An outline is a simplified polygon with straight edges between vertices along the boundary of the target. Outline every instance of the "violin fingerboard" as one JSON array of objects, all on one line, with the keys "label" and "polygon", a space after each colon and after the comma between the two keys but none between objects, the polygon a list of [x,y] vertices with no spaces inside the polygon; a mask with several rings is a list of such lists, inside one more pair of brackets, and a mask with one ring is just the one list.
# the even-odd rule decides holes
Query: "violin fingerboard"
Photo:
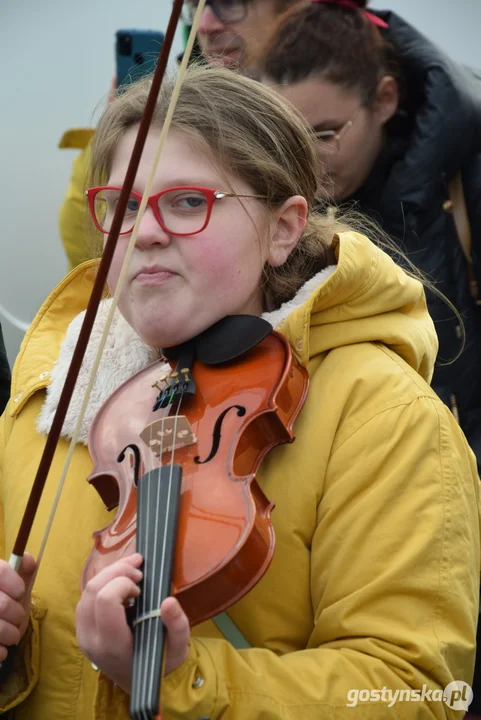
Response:
[{"label": "violin fingerboard", "polygon": [[165,642],[165,629],[159,611],[162,601],[170,595],[173,569],[177,522],[180,500],[182,469],[179,465],[170,465],[153,470],[141,477],[138,483],[137,500],[137,550],[144,557],[141,593],[137,600],[134,624],[134,646],[130,714],[131,720],[153,720],[160,712],[160,692]]}]

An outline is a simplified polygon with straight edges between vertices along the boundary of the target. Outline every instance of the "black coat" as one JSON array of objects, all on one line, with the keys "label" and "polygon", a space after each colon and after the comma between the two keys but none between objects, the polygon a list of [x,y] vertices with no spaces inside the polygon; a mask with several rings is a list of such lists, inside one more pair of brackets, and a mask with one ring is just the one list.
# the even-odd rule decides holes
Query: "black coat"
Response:
[{"label": "black coat", "polygon": [[459,359],[448,365],[441,365],[456,356],[461,347],[459,322],[451,310],[433,294],[428,293],[428,306],[436,326],[440,347],[433,382],[434,389],[449,406],[457,405],[460,423],[481,464],[481,310],[470,297],[466,264],[455,228],[453,216],[444,208],[448,197],[448,182],[461,171],[473,239],[472,252],[478,278],[481,282],[481,78],[472,71],[453,62],[438,48],[393,12],[378,12],[389,25],[388,36],[395,49],[404,75],[405,93],[398,113],[388,125],[388,141],[369,178],[352,199],[357,201],[359,209],[375,218],[412,262],[434,281],[438,289],[448,297],[462,315],[466,333],[466,345]]},{"label": "black coat", "polygon": [[10,396],[10,384],[11,378],[10,373],[10,369],[6,353],[2,331],[0,324],[0,415],[1,415]]}]

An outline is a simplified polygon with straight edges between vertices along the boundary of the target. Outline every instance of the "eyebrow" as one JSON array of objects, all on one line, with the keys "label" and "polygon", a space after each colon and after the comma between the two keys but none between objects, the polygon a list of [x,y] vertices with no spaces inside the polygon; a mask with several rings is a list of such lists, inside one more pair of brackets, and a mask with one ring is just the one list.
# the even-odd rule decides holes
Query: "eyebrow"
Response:
[{"label": "eyebrow", "polygon": [[[177,176],[168,182],[160,183],[163,189],[174,187],[190,186],[197,187],[214,187],[216,190],[218,185],[222,185],[222,182],[210,180],[206,180],[205,175],[203,180],[200,180],[198,175],[196,179],[192,180],[192,178],[187,181],[185,177],[181,177]],[[113,186],[122,187],[124,182],[112,182],[109,177],[110,182],[108,184]],[[141,195],[143,195],[143,191],[136,190],[135,183],[132,189]]]},{"label": "eyebrow", "polygon": [[213,183],[217,186],[220,183],[216,180],[214,183],[213,179],[208,180],[205,176],[198,176],[193,179],[191,175],[188,180],[186,176],[178,176],[171,179],[168,183],[165,183],[165,187],[191,186],[198,187],[211,187]]}]

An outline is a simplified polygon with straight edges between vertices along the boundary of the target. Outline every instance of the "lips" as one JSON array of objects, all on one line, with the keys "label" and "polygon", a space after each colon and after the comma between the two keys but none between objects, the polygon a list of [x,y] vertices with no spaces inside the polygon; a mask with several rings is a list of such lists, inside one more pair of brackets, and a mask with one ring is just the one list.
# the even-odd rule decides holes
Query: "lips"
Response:
[{"label": "lips", "polygon": [[161,266],[148,266],[140,269],[134,277],[134,281],[140,285],[147,286],[153,286],[162,284],[177,276],[177,273],[168,268]]},{"label": "lips", "polygon": [[238,52],[241,49],[237,47],[224,46],[222,47],[210,47],[205,49],[205,53],[208,55],[230,55]]},{"label": "lips", "polygon": [[142,275],[143,276],[162,274],[168,274],[172,275],[175,274],[171,269],[166,267],[160,266],[147,266],[149,267],[144,267],[139,270],[134,277],[137,278]]}]

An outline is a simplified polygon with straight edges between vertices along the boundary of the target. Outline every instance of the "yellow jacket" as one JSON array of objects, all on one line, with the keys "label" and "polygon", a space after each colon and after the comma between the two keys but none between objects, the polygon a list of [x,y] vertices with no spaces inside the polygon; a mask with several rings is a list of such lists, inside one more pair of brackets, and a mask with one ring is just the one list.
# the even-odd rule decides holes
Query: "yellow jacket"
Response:
[{"label": "yellow jacket", "polygon": [[85,191],[89,184],[91,148],[91,140],[94,134],[94,130],[89,128],[79,128],[66,131],[59,142],[59,148],[69,148],[83,150],[76,158],[73,163],[69,186],[59,211],[59,232],[71,269],[94,256],[94,230],[90,221],[85,195]]},{"label": "yellow jacket", "polygon": [[[422,288],[363,236],[345,232],[337,241],[338,265],[332,276],[312,278],[291,302],[271,315],[311,375],[309,396],[295,426],[296,442],[272,450],[257,475],[264,493],[277,504],[272,516],[278,544],[272,564],[258,585],[228,613],[253,647],[236,651],[210,621],[194,629],[189,660],[163,680],[163,720],[317,720],[462,718],[442,700],[401,702],[388,709],[385,701],[354,703],[352,691],[424,689],[438,692],[455,679],[471,683],[478,609],[480,563],[479,490],[475,460],[455,420],[428,385],[437,348],[434,328],[427,313]],[[78,444],[36,584],[31,629],[22,644],[23,655],[2,694],[3,708],[14,707],[14,720],[128,720],[128,698],[85,659],[76,645],[74,616],[82,568],[92,546],[91,533],[112,521],[95,490],[85,481],[92,465],[85,445]],[[75,269],[51,294],[28,331],[13,371],[13,395],[1,421],[0,442],[5,552],[10,553],[44,441],[35,428],[50,380],[62,362],[56,363],[68,324],[85,308],[94,270],[91,262]],[[68,445],[61,440],[28,548],[35,555]]]}]

